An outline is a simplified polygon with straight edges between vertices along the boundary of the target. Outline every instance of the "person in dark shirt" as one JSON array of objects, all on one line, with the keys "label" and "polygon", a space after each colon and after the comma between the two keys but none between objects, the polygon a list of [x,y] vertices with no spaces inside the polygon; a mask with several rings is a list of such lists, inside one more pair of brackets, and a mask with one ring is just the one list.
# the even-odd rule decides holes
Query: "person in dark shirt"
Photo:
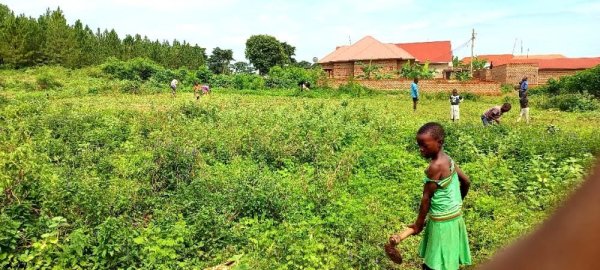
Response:
[{"label": "person in dark shirt", "polygon": [[511,104],[509,103],[505,103],[501,106],[495,106],[487,110],[481,117],[484,126],[490,125],[494,122],[495,122],[500,125],[500,119],[502,115],[503,114],[511,110]]},{"label": "person in dark shirt", "polygon": [[523,77],[523,78],[519,84],[519,90],[518,88],[519,94],[519,98],[522,98],[523,95],[526,94],[526,93],[528,89],[528,79],[527,77]]},{"label": "person in dark shirt", "polygon": [[522,117],[526,117],[525,118],[526,123],[529,123],[529,115],[528,96],[526,92],[521,96],[520,101],[520,107],[521,109],[519,117],[517,120],[518,123],[522,118]]},{"label": "person in dark shirt", "polygon": [[453,89],[452,94],[450,97],[451,109],[450,113],[450,117],[453,122],[457,120],[459,120],[460,116],[459,104],[464,99],[459,95],[458,94],[457,89]]}]

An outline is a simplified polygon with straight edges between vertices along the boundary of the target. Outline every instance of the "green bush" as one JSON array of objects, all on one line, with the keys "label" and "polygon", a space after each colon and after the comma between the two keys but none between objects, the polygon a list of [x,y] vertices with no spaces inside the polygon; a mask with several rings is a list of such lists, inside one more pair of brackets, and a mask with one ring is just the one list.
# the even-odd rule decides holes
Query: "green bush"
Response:
[{"label": "green bush", "polygon": [[230,75],[223,74],[219,74],[217,75],[213,75],[211,81],[211,85],[212,87],[229,88],[234,88],[234,77]]},{"label": "green bush", "polygon": [[501,93],[503,94],[507,94],[511,93],[515,91],[514,85],[510,84],[502,84],[501,87]]},{"label": "green bush", "polygon": [[574,112],[592,111],[600,109],[600,102],[590,95],[582,94],[562,94],[555,96],[549,97],[543,105],[542,103],[542,107],[546,109],[555,108],[561,110],[561,111]]},{"label": "green bush", "polygon": [[341,94],[346,94],[355,97],[359,97],[372,95],[374,92],[373,90],[356,82],[352,81],[349,81],[348,83],[340,85],[338,88],[338,92]]},{"label": "green bush", "polygon": [[212,83],[212,77],[213,75],[209,68],[205,66],[201,66],[197,71],[196,69],[196,77],[199,81],[199,83]]},{"label": "green bush", "polygon": [[233,76],[233,84],[234,88],[241,90],[245,89],[258,90],[265,88],[265,81],[261,76],[254,74],[247,74],[242,73],[238,74],[230,75]]},{"label": "green bush", "polygon": [[113,57],[109,57],[101,66],[101,70],[106,74],[113,76],[118,79],[127,80],[146,81],[156,74],[160,72],[164,72],[164,68],[157,64],[151,60],[146,58],[136,58],[126,61],[122,61]]},{"label": "green bush", "polygon": [[312,87],[316,86],[318,81],[323,78],[324,74],[322,69],[320,68],[307,69],[299,67],[293,66],[288,66],[283,68],[278,66],[274,66],[276,67],[271,68],[265,80],[265,86],[269,88],[290,89],[297,88],[300,82],[308,82]]},{"label": "green bush", "polygon": [[558,80],[550,79],[545,86],[540,87],[540,91],[550,94],[559,94],[568,93],[572,94],[579,93],[583,94],[587,93],[590,94],[596,98],[600,98],[600,65],[596,66],[596,67],[578,72],[571,76],[566,76],[562,77]]},{"label": "green bush", "polygon": [[120,82],[120,86],[119,87],[121,92],[125,93],[138,94],[140,93],[140,89],[141,83],[138,81],[132,81],[124,80]]},{"label": "green bush", "polygon": [[60,81],[50,74],[48,73],[43,73],[39,75],[38,75],[36,79],[36,82],[38,86],[38,88],[42,90],[55,89],[63,86],[63,85]]}]

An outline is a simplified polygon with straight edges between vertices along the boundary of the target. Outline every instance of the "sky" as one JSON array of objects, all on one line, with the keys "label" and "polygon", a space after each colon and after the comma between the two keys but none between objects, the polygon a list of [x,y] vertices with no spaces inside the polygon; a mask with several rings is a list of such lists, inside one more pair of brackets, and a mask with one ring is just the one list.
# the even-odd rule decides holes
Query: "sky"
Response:
[{"label": "sky", "polygon": [[147,36],[152,40],[184,40],[206,48],[209,56],[214,47],[233,50],[235,61],[246,61],[244,54],[245,42],[251,35],[260,34],[271,35],[296,47],[296,59],[310,61],[315,57],[322,58],[339,46],[355,42],[368,34],[382,42],[392,43],[451,40],[453,54],[460,57],[470,56],[470,46],[460,46],[469,41],[472,29],[476,32],[474,55],[489,54],[562,54],[568,57],[600,57],[600,1],[571,1],[567,0],[527,1],[459,1],[407,0],[306,0],[302,1],[260,0],[101,0],[0,0],[17,14],[23,14],[37,18],[49,8],[53,10],[60,6],[70,25],[78,19],[92,28],[115,29],[122,39],[126,34]]}]

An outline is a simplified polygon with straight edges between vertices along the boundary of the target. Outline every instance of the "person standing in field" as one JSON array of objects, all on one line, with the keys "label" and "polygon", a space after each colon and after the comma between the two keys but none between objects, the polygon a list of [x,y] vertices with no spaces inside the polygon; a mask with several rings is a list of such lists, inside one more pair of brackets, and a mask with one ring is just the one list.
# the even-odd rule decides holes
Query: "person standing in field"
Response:
[{"label": "person standing in field", "polygon": [[200,86],[198,82],[196,81],[195,80],[193,88],[194,94],[195,99],[198,100],[199,100],[200,96]]},{"label": "person standing in field", "polygon": [[[451,157],[446,154],[443,149],[445,134],[443,127],[437,123],[431,122],[422,126],[417,132],[416,139],[422,156],[430,160],[429,165],[425,172],[426,176],[423,181],[423,194],[420,205],[418,216],[414,224],[408,226],[414,230],[413,236],[425,230],[419,249],[419,254],[424,260],[423,269],[445,270],[449,269],[456,270],[461,265],[468,265],[472,264],[466,227],[462,214],[462,207],[463,201],[470,188],[470,181]],[[397,245],[402,239],[402,235],[394,235],[389,239],[392,244]]]},{"label": "person standing in field", "polygon": [[452,94],[450,97],[451,108],[450,113],[451,120],[454,122],[460,118],[460,114],[459,105],[462,100],[463,102],[463,99],[458,93],[457,89],[453,89]]},{"label": "person standing in field", "polygon": [[526,93],[528,89],[528,79],[527,77],[523,77],[523,78],[519,84],[519,90],[518,88],[519,94],[519,98],[522,98],[523,95],[526,94]]},{"label": "person standing in field", "polygon": [[171,90],[172,88],[172,93],[173,97],[175,97],[177,85],[178,84],[178,80],[177,79],[173,79],[170,84]]},{"label": "person standing in field", "polygon": [[483,114],[481,117],[484,126],[491,125],[495,122],[500,125],[500,119],[502,115],[503,114],[511,110],[511,104],[509,103],[505,103],[501,106],[495,106],[489,109],[485,112]]},{"label": "person standing in field", "polygon": [[519,117],[517,120],[518,123],[522,118],[522,117],[526,117],[525,118],[526,123],[529,123],[529,112],[528,99],[528,95],[526,91],[520,98],[520,107],[521,109]]},{"label": "person standing in field", "polygon": [[413,111],[416,111],[419,98],[419,93],[418,82],[419,82],[418,78],[414,78],[413,83],[411,83],[411,95],[413,102]]}]

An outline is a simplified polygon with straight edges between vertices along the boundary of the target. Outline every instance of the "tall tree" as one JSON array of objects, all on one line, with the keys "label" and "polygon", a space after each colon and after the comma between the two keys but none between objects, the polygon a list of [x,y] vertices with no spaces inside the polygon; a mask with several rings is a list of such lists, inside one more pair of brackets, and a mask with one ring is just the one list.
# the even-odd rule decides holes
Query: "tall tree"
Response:
[{"label": "tall tree", "polygon": [[77,46],[74,33],[67,23],[62,11],[59,7],[56,11],[50,11],[48,8],[46,15],[39,19],[45,32],[45,42],[43,47],[43,51],[45,58],[45,63],[61,65],[69,67],[73,67],[77,60],[76,48]]},{"label": "tall tree", "polygon": [[229,68],[230,62],[234,60],[233,57],[233,51],[229,49],[221,49],[217,47],[213,49],[211,56],[208,59],[207,63],[210,70],[215,74],[227,74],[231,72]]},{"label": "tall tree", "polygon": [[267,74],[270,68],[277,65],[282,66],[288,61],[288,56],[285,51],[284,46],[274,37],[267,35],[252,35],[246,42],[245,55],[252,65],[259,70],[260,74]]},{"label": "tall tree", "polygon": [[18,68],[43,64],[54,64],[69,67],[80,67],[102,63],[109,57],[114,57],[125,60],[137,57],[147,57],[164,66],[171,68],[186,67],[190,69],[195,69],[204,65],[207,58],[205,49],[197,45],[192,45],[185,41],[181,42],[174,40],[172,45],[168,42],[152,41],[138,34],[134,35],[126,35],[122,42],[114,28],[110,31],[98,28],[95,33],[78,19],[72,26],[67,24],[64,14],[60,8],[54,11],[48,10],[37,19],[23,15],[15,16],[13,12],[5,5],[0,4],[0,65]]},{"label": "tall tree", "polygon": [[285,64],[294,64],[297,62],[295,58],[294,59],[295,53],[295,47],[285,42],[281,42],[282,46],[287,57],[287,63]]},{"label": "tall tree", "polygon": [[241,61],[238,61],[231,65],[230,69],[236,74],[251,74],[255,72],[255,70],[249,63]]}]

